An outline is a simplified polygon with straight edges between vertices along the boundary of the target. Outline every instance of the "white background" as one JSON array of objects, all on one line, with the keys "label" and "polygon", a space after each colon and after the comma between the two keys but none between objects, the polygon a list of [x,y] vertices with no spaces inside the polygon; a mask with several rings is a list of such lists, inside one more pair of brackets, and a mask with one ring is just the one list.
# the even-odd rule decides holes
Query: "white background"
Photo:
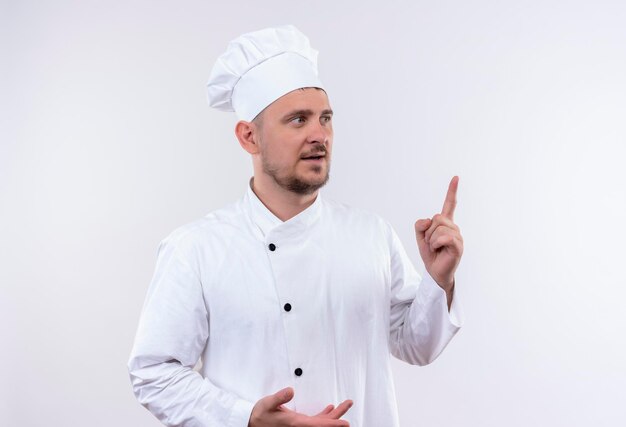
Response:
[{"label": "white background", "polygon": [[439,213],[451,176],[461,176],[456,220],[465,238],[465,252],[456,277],[467,323],[436,362],[421,368],[393,360],[402,426],[553,426],[626,425],[626,334],[624,260],[626,201],[626,4],[622,1],[383,1],[377,2],[227,1],[3,1],[0,11],[1,60],[0,89],[0,424],[8,426],[160,426],[133,398],[126,366],[143,300],[154,268],[157,243],[173,229],[241,197],[252,171],[251,162],[233,135],[235,115],[209,110],[203,89],[213,63],[229,41],[241,33],[290,22],[307,34],[319,54],[320,77],[326,83],[335,115],[335,140],[331,179],[322,195],[379,213],[394,225],[419,270],[423,269],[414,238],[413,221]]}]

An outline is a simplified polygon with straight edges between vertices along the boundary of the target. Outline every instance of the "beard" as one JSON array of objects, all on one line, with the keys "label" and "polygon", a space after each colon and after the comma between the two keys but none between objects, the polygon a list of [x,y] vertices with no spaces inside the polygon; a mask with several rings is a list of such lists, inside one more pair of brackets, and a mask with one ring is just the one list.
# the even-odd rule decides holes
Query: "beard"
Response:
[{"label": "beard", "polygon": [[[328,182],[330,173],[330,158],[327,154],[326,160],[327,166],[326,173],[322,176],[319,175],[311,179],[307,180],[298,176],[294,173],[287,175],[281,174],[279,168],[273,165],[268,161],[267,156],[262,155],[262,167],[264,172],[274,180],[274,182],[284,189],[300,195],[308,195],[313,193],[322,187]],[[323,169],[323,165],[316,165],[311,166],[315,172],[319,172]]]}]

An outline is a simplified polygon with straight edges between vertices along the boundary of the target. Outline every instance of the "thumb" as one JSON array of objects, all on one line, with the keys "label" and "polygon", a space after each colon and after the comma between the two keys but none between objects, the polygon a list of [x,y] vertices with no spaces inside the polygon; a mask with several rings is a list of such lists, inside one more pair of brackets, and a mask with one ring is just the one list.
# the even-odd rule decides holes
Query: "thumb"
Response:
[{"label": "thumb", "polygon": [[288,387],[281,390],[270,396],[269,403],[272,408],[276,408],[283,404],[288,402],[292,399],[294,395],[294,391],[292,387]]},{"label": "thumb", "polygon": [[415,227],[416,237],[418,241],[419,242],[423,241],[425,237],[425,233],[427,229],[431,226],[432,220],[427,218],[428,219],[421,219],[417,221],[416,220]]}]

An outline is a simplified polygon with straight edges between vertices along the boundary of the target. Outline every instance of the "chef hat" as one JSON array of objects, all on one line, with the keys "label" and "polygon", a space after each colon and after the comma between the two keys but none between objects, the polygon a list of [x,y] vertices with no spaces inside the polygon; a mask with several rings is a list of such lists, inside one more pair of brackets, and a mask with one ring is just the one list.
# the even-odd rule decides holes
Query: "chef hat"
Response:
[{"label": "chef hat", "polygon": [[235,111],[240,120],[251,121],[266,107],[280,97],[298,88],[309,87],[324,88],[317,73],[317,50],[311,48],[308,38],[293,25],[285,25],[243,34],[229,43],[226,51],[217,60],[213,68],[207,84],[207,92],[209,105],[223,111]]}]

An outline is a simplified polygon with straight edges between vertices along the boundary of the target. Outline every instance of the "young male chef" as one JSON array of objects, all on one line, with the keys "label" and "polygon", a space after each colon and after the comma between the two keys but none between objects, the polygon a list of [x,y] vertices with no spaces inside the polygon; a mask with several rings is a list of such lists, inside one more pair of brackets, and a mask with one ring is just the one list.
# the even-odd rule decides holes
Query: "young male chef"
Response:
[{"label": "young male chef", "polygon": [[[412,364],[425,365],[435,360],[463,323],[454,294],[454,275],[464,249],[459,227],[453,223],[458,177],[452,178],[441,214],[415,222],[416,240],[427,272],[419,276],[390,223],[375,214],[321,197],[320,190],[329,179],[333,139],[333,112],[317,70],[317,51],[310,47],[308,39],[293,26],[279,26],[245,34],[233,40],[214,66],[207,86],[210,106],[238,114],[235,132],[241,147],[252,156],[254,173],[240,200],[175,230],[160,243],[156,269],[146,297],[128,367],[136,399],[166,425],[190,427],[336,426],[389,427],[399,426],[390,355]],[[193,370],[200,359],[201,369]]]}]

